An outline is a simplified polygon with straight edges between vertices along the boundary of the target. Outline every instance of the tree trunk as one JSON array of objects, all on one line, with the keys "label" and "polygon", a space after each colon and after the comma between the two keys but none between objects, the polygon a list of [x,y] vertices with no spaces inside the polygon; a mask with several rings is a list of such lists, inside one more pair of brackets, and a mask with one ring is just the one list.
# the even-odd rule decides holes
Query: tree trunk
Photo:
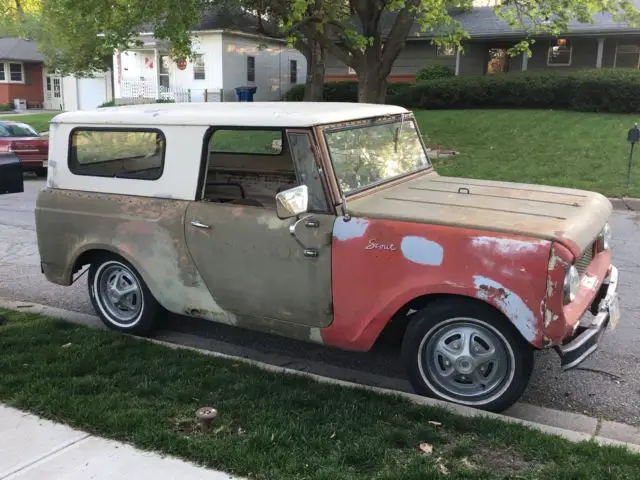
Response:
[{"label": "tree trunk", "polygon": [[307,43],[308,47],[305,55],[307,59],[307,73],[304,98],[304,102],[321,102],[323,99],[324,81],[326,65],[325,62],[326,52],[316,40],[309,40]]},{"label": "tree trunk", "polygon": [[381,77],[376,64],[365,63],[358,73],[358,103],[375,103],[384,104],[386,99],[387,82],[385,77]]}]

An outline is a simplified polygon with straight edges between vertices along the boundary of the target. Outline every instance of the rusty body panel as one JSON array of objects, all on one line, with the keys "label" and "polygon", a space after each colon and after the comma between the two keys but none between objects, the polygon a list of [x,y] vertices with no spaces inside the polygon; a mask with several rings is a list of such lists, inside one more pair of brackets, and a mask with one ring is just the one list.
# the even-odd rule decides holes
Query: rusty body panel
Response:
[{"label": "rusty body panel", "polygon": [[487,233],[486,231],[420,223],[352,217],[349,221],[339,217],[334,227],[332,257],[335,322],[328,328],[321,331],[325,343],[347,349],[368,350],[388,321],[401,307],[414,299],[425,295],[446,294],[475,298],[491,304],[505,315],[531,344],[541,347],[543,338],[543,306],[546,293],[547,264],[552,243],[548,240],[512,235]]},{"label": "rusty body panel", "polygon": [[[246,327],[262,318],[268,322],[282,322],[316,328],[323,328],[332,322],[331,303],[332,296],[331,277],[331,236],[334,220],[333,215],[313,214],[307,218],[318,222],[313,228],[307,228],[304,221],[297,224],[296,236],[307,249],[316,249],[317,257],[305,257],[305,250],[290,232],[289,227],[295,223],[296,219],[280,220],[273,209],[248,206],[202,202],[192,202],[187,209],[185,225],[187,245],[204,279],[217,303],[225,310],[240,316],[247,316]],[[197,221],[210,227],[202,229],[193,227],[190,223]],[[306,332],[305,336],[308,340],[312,332]]]},{"label": "rusty body panel", "polygon": [[577,258],[597,236],[611,213],[613,207],[607,198],[597,193],[563,188],[502,182],[444,177],[431,170],[418,177],[392,186],[375,189],[348,202],[349,210],[354,216],[384,219],[394,219],[412,222],[446,225],[528,236],[560,242],[570,249]]},{"label": "rusty body panel", "polygon": [[189,202],[185,201],[51,189],[44,189],[38,195],[36,211],[36,225],[39,232],[48,232],[38,236],[38,246],[45,275],[53,283],[68,285],[72,282],[73,269],[82,254],[92,251],[105,251],[120,255],[135,267],[158,302],[170,312],[204,318],[235,325],[236,319],[217,305],[210,294],[187,250],[184,238],[184,216]]}]

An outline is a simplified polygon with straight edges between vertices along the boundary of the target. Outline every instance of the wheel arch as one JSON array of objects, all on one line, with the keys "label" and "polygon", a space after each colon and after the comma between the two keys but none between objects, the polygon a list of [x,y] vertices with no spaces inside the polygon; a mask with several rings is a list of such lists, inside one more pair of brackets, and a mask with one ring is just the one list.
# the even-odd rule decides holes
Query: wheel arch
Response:
[{"label": "wheel arch", "polygon": [[123,251],[111,245],[99,244],[87,244],[78,249],[74,254],[73,259],[70,263],[72,266],[69,272],[69,277],[71,278],[86,265],[90,265],[94,259],[102,255],[108,254],[117,256],[126,261],[134,267],[137,274],[141,276],[146,285],[150,288],[152,294],[157,298],[156,293],[151,290],[151,286],[153,282],[149,282],[149,278],[148,274],[134,258]]},{"label": "wheel arch", "polygon": [[508,322],[523,339],[537,348],[539,347],[536,343],[531,341],[515,321],[514,322],[502,308],[490,299],[480,298],[462,293],[448,293],[439,292],[435,293],[428,293],[417,296],[406,302],[392,315],[376,337],[376,343],[385,340],[389,340],[394,343],[401,342],[411,320],[411,316],[409,313],[413,310],[418,311],[427,307],[435,302],[442,301],[460,301],[478,305],[485,307],[498,314]]}]

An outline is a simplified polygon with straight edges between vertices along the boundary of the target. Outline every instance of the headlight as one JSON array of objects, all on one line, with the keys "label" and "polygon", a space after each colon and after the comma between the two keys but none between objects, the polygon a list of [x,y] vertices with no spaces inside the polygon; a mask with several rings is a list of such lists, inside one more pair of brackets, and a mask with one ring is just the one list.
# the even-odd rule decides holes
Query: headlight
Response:
[{"label": "headlight", "polygon": [[564,303],[567,304],[573,301],[578,292],[580,283],[580,275],[575,266],[570,266],[565,276],[564,283]]},{"label": "headlight", "polygon": [[599,236],[601,240],[603,249],[606,250],[610,249],[611,245],[612,235],[612,231],[610,226],[607,222],[604,227]]}]

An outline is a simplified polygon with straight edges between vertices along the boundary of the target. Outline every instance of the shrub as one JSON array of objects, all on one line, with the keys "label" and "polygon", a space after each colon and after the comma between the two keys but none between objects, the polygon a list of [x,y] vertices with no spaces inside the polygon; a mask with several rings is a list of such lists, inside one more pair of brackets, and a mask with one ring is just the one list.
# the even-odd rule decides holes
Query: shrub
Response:
[{"label": "shrub", "polygon": [[10,104],[0,104],[0,111],[6,112],[7,111],[11,111],[13,110],[13,106]]},{"label": "shrub", "polygon": [[578,70],[571,72],[513,73],[476,76],[462,76],[432,80],[413,86],[393,96],[388,102],[411,108],[434,109],[470,108],[534,108],[567,109],[582,111],[622,113],[640,112],[640,97],[637,93],[640,88],[640,72],[634,69],[603,69],[601,70]]},{"label": "shrub", "polygon": [[450,67],[443,65],[434,64],[436,65],[429,65],[422,68],[417,72],[416,77],[416,82],[421,83],[428,81],[443,78],[453,77],[455,73]]},{"label": "shrub", "polygon": [[97,108],[111,107],[115,106],[115,101],[113,100],[109,101],[107,101],[98,106]]},{"label": "shrub", "polygon": [[[324,84],[323,93],[323,101],[328,102],[358,102],[358,83],[354,81],[341,81],[339,82],[329,82]],[[286,92],[284,99],[286,101],[302,101],[304,97],[305,85],[296,85]],[[387,86],[387,99],[391,98],[398,94],[407,90],[412,84],[393,83]]]}]

